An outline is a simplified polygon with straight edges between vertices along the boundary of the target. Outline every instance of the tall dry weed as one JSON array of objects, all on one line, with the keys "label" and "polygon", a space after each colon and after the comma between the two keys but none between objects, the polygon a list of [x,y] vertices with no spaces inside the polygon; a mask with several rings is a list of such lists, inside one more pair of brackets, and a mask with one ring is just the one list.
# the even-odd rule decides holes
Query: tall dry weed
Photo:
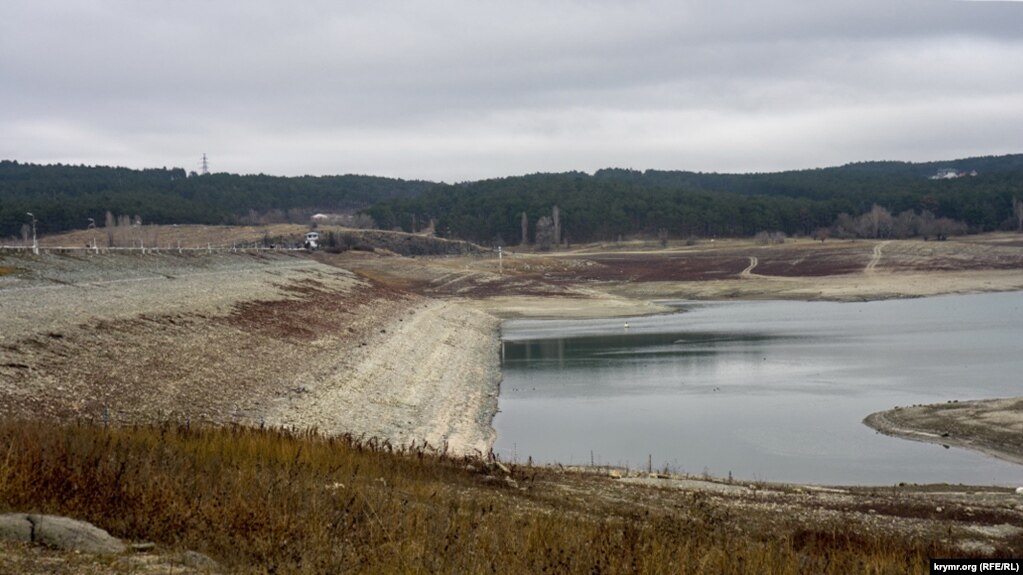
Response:
[{"label": "tall dry weed", "polygon": [[[205,552],[239,573],[764,573],[845,572],[903,573],[924,565],[926,549],[877,538],[849,538],[845,543],[829,545],[825,536],[806,534],[800,538],[772,532],[743,532],[739,518],[700,495],[655,513],[598,498],[580,501],[561,496],[557,481],[539,481],[523,492],[489,475],[479,463],[453,459],[420,449],[397,452],[348,438],[326,438],[310,433],[242,428],[201,428],[173,425],[116,428],[87,424],[59,426],[40,422],[0,422],[0,509],[64,514],[91,521],[119,536]],[[526,484],[545,472],[536,470],[515,479]]]}]

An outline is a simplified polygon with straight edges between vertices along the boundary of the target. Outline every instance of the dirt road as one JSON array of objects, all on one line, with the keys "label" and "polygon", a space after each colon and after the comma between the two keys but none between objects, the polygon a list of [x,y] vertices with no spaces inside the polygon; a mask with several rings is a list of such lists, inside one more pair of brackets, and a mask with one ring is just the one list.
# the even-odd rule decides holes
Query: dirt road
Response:
[{"label": "dirt road", "polygon": [[876,244],[873,248],[873,257],[864,269],[864,274],[870,274],[875,273],[877,266],[881,261],[883,249],[891,242],[889,241],[885,241]]},{"label": "dirt road", "polygon": [[747,279],[751,278],[753,274],[752,273],[757,266],[759,262],[758,258],[754,256],[749,257],[750,262],[748,267],[747,267],[740,273],[740,277]]}]

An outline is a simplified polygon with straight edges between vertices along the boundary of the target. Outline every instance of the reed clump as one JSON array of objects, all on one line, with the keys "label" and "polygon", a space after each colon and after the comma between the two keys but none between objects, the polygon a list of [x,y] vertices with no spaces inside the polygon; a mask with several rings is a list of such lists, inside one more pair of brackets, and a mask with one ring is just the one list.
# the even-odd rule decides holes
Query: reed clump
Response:
[{"label": "reed clump", "polygon": [[831,531],[756,531],[703,496],[677,500],[655,511],[608,498],[564,497],[552,470],[516,470],[511,481],[482,462],[448,457],[425,448],[399,450],[354,438],[241,427],[219,428],[177,425],[113,427],[85,423],[64,425],[32,421],[0,422],[0,510],[62,514],[90,521],[125,539],[154,541],[167,548],[189,549],[210,555],[231,571],[245,573],[781,573],[830,572],[885,573],[924,572],[932,546],[843,532],[840,526]]}]

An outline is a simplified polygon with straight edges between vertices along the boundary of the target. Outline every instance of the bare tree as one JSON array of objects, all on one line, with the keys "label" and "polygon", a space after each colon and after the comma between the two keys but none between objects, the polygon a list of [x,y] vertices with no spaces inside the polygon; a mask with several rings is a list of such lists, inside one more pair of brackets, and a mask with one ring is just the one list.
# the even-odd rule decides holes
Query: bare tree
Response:
[{"label": "bare tree", "polygon": [[667,228],[662,227],[658,229],[658,240],[662,248],[667,247],[669,237],[669,233]]},{"label": "bare tree", "polygon": [[892,217],[886,209],[876,204],[874,204],[867,216],[872,236],[870,237],[877,238],[887,237],[891,235],[892,223]]},{"label": "bare tree", "polygon": [[881,206],[874,204],[870,211],[861,215],[853,220],[844,214],[840,214],[836,224],[836,235],[846,235],[863,238],[870,238],[874,239],[891,237],[894,221],[889,212]]},{"label": "bare tree", "polygon": [[946,218],[937,219],[932,212],[925,210],[918,214],[911,210],[902,211],[897,217],[893,217],[882,207],[875,204],[870,211],[854,218],[844,213],[839,215],[830,231],[837,237],[846,238],[856,237],[876,239],[887,238],[905,238],[921,236],[926,240],[935,237],[942,239],[955,235],[965,234],[967,230],[966,224]]},{"label": "bare tree", "polygon": [[1013,200],[1013,213],[1017,219],[1018,227],[1018,231],[1023,233],[1023,202],[1014,197]]},{"label": "bare tree", "polygon": [[[351,227],[358,229],[375,229],[377,225],[374,219],[367,214],[359,213],[352,218]],[[434,223],[430,224],[435,227]]]},{"label": "bare tree", "polygon": [[548,216],[543,216],[536,222],[535,241],[536,248],[542,251],[546,251],[550,249],[555,237],[553,220]]},{"label": "bare tree", "polygon": [[928,210],[923,210],[920,215],[917,222],[917,233],[923,236],[925,240],[937,234],[936,219],[933,213]]},{"label": "bare tree", "polygon": [[780,231],[761,231],[756,234],[754,238],[755,242],[760,245],[783,244],[786,239],[786,235]]},{"label": "bare tree", "polygon": [[554,206],[552,210],[553,230],[553,236],[554,234],[553,242],[555,246],[560,246],[561,242],[561,236],[560,213],[558,206]]},{"label": "bare tree", "polygon": [[306,208],[290,208],[285,215],[285,221],[292,223],[307,223],[313,214],[313,210]]},{"label": "bare tree", "polygon": [[951,236],[964,235],[967,230],[966,224],[947,218],[939,218],[934,222],[937,238],[940,240],[944,240]]},{"label": "bare tree", "polygon": [[522,212],[521,217],[521,245],[524,246],[528,244],[528,220],[526,212]]},{"label": "bare tree", "polygon": [[844,212],[839,214],[833,227],[835,236],[841,238],[852,238],[857,236],[856,222],[850,214]]},{"label": "bare tree", "polygon": [[854,220],[854,231],[853,236],[860,238],[871,238],[875,237],[874,231],[874,227],[868,211],[868,213],[862,214]]},{"label": "bare tree", "polygon": [[243,224],[252,225],[256,225],[265,224],[266,222],[262,221],[262,215],[255,210],[250,208],[245,216],[239,217],[239,223]]},{"label": "bare tree", "polygon": [[893,219],[892,232],[893,237],[902,239],[916,236],[918,233],[918,223],[919,218],[915,212],[911,210],[905,210]]}]

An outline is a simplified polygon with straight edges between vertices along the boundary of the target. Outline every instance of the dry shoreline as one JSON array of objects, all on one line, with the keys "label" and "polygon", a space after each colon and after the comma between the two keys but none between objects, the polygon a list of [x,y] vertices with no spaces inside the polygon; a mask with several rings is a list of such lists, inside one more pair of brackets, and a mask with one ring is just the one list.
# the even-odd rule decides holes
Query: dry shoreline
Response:
[{"label": "dry shoreline", "polygon": [[[767,276],[763,256],[755,273],[710,281],[588,282],[558,284],[493,273],[494,261],[483,258],[395,258],[353,254],[335,260],[281,255],[46,255],[38,257],[0,255],[0,265],[20,271],[0,277],[0,416],[76,417],[131,422],[173,418],[222,424],[267,424],[378,438],[395,446],[424,444],[459,455],[487,455],[492,447],[500,379],[498,344],[500,320],[512,318],[580,318],[646,315],[672,311],[651,301],[655,298],[853,300],[1023,289],[1022,270],[994,270],[896,273],[876,269],[881,254],[910,248],[878,244],[868,273],[812,277]],[[899,417],[872,415],[866,423],[892,435],[971,447],[1020,463],[1023,447],[1005,447],[1005,439],[971,440],[984,431],[964,425],[945,438],[900,411]],[[559,257],[525,257],[506,263],[505,274],[517,265],[528,273],[586,272],[591,266],[558,263]],[[1023,421],[1019,408],[1003,417]]]},{"label": "dry shoreline", "polygon": [[387,335],[356,349],[344,364],[326,370],[322,377],[310,381],[301,390],[274,406],[266,418],[267,424],[284,427],[315,428],[329,435],[348,434],[384,440],[395,446],[427,445],[432,448],[454,454],[482,457],[489,453],[497,434],[491,424],[497,409],[500,376],[498,350],[498,323],[495,318],[452,302],[428,300],[417,303],[414,310],[392,319],[379,333]]},{"label": "dry shoreline", "polygon": [[790,277],[752,276],[747,281],[725,280],[690,282],[651,282],[613,286],[609,292],[628,298],[656,299],[733,300],[780,300],[845,302],[896,299],[1023,290],[1023,275],[1018,271],[986,270],[978,272],[937,272],[853,274],[823,277]]},{"label": "dry shoreline", "polygon": [[[872,263],[873,274],[831,273],[826,277],[796,277],[807,241],[799,243],[790,262],[737,239],[726,246],[736,252],[734,278],[658,282],[630,279],[640,266],[622,271],[609,262],[557,262],[561,255],[506,257],[503,270],[487,255],[405,258],[372,252],[307,256],[226,254],[9,257],[0,250],[0,417],[105,421],[117,424],[160,422],[255,426],[267,424],[378,438],[391,446],[428,443],[449,453],[476,456],[491,446],[500,380],[497,334],[501,319],[513,317],[571,318],[660,313],[652,298],[853,299],[918,296],[912,289],[951,293],[1023,289],[1023,262],[1016,268],[901,273],[881,259],[863,258],[873,247],[864,241],[846,258],[858,265]],[[1023,547],[1023,500],[1005,486],[911,485],[825,487],[621,472],[613,469],[521,466],[440,461],[465,475],[428,489],[470,498],[480,493],[512,503],[500,513],[574,514],[604,504],[592,517],[600,523],[619,515],[647,522],[652,530],[677,526],[653,521],[659,511],[679,512],[683,529],[700,528],[694,517],[735,525],[734,535],[756,541],[779,536],[813,545],[807,553],[828,553],[867,540],[932,541],[973,556],[1017,556]],[[33,565],[79,565],[80,557],[45,558],[43,548],[4,548],[0,552]],[[701,263],[670,259],[688,248],[668,251],[650,269]],[[915,253],[932,245],[891,243],[878,253]],[[405,498],[390,479],[380,484],[386,497]],[[758,265],[745,278],[737,275],[751,265],[745,250],[758,254]],[[731,260],[715,256],[709,274],[718,274]],[[433,499],[442,522],[451,513]],[[585,276],[601,266],[607,278]],[[790,276],[777,275],[782,265],[792,265]],[[931,242],[936,251],[957,247]],[[970,252],[958,262],[977,263]],[[954,261],[939,252],[933,261]],[[816,295],[813,286],[834,286]],[[465,491],[465,480],[482,489]],[[377,485],[377,474],[362,473]]]},{"label": "dry shoreline", "polygon": [[[905,439],[973,449],[999,459],[1023,465],[1023,397],[1003,399],[988,399],[894,409],[870,414],[863,420],[864,424],[884,434]],[[615,317],[619,315],[649,315],[672,310],[658,306],[633,308],[632,313],[612,313],[628,306],[604,308],[601,303],[594,303],[591,313],[581,311],[578,302],[559,308],[559,300],[552,298],[539,302],[524,298],[519,306],[504,299],[490,310],[504,319],[526,317],[537,319],[580,319],[598,317]],[[889,295],[890,298],[920,296],[901,293]],[[600,309],[609,309],[611,313],[599,314]],[[865,298],[857,297],[850,300],[861,301]],[[519,313],[507,313],[510,308]],[[696,294],[686,293],[690,298]]]},{"label": "dry shoreline", "polygon": [[467,306],[368,283],[346,270],[297,256],[229,254],[193,256],[164,255],[0,256],[0,265],[11,271],[0,280],[0,416],[98,420],[122,423],[186,421],[214,424],[272,425],[378,439],[396,447],[425,444],[456,455],[485,456],[493,443],[499,381],[498,319]]},{"label": "dry shoreline", "polygon": [[977,400],[896,408],[871,414],[863,420],[864,424],[883,434],[911,440],[972,449],[1003,460],[1023,465],[1023,397]]}]

